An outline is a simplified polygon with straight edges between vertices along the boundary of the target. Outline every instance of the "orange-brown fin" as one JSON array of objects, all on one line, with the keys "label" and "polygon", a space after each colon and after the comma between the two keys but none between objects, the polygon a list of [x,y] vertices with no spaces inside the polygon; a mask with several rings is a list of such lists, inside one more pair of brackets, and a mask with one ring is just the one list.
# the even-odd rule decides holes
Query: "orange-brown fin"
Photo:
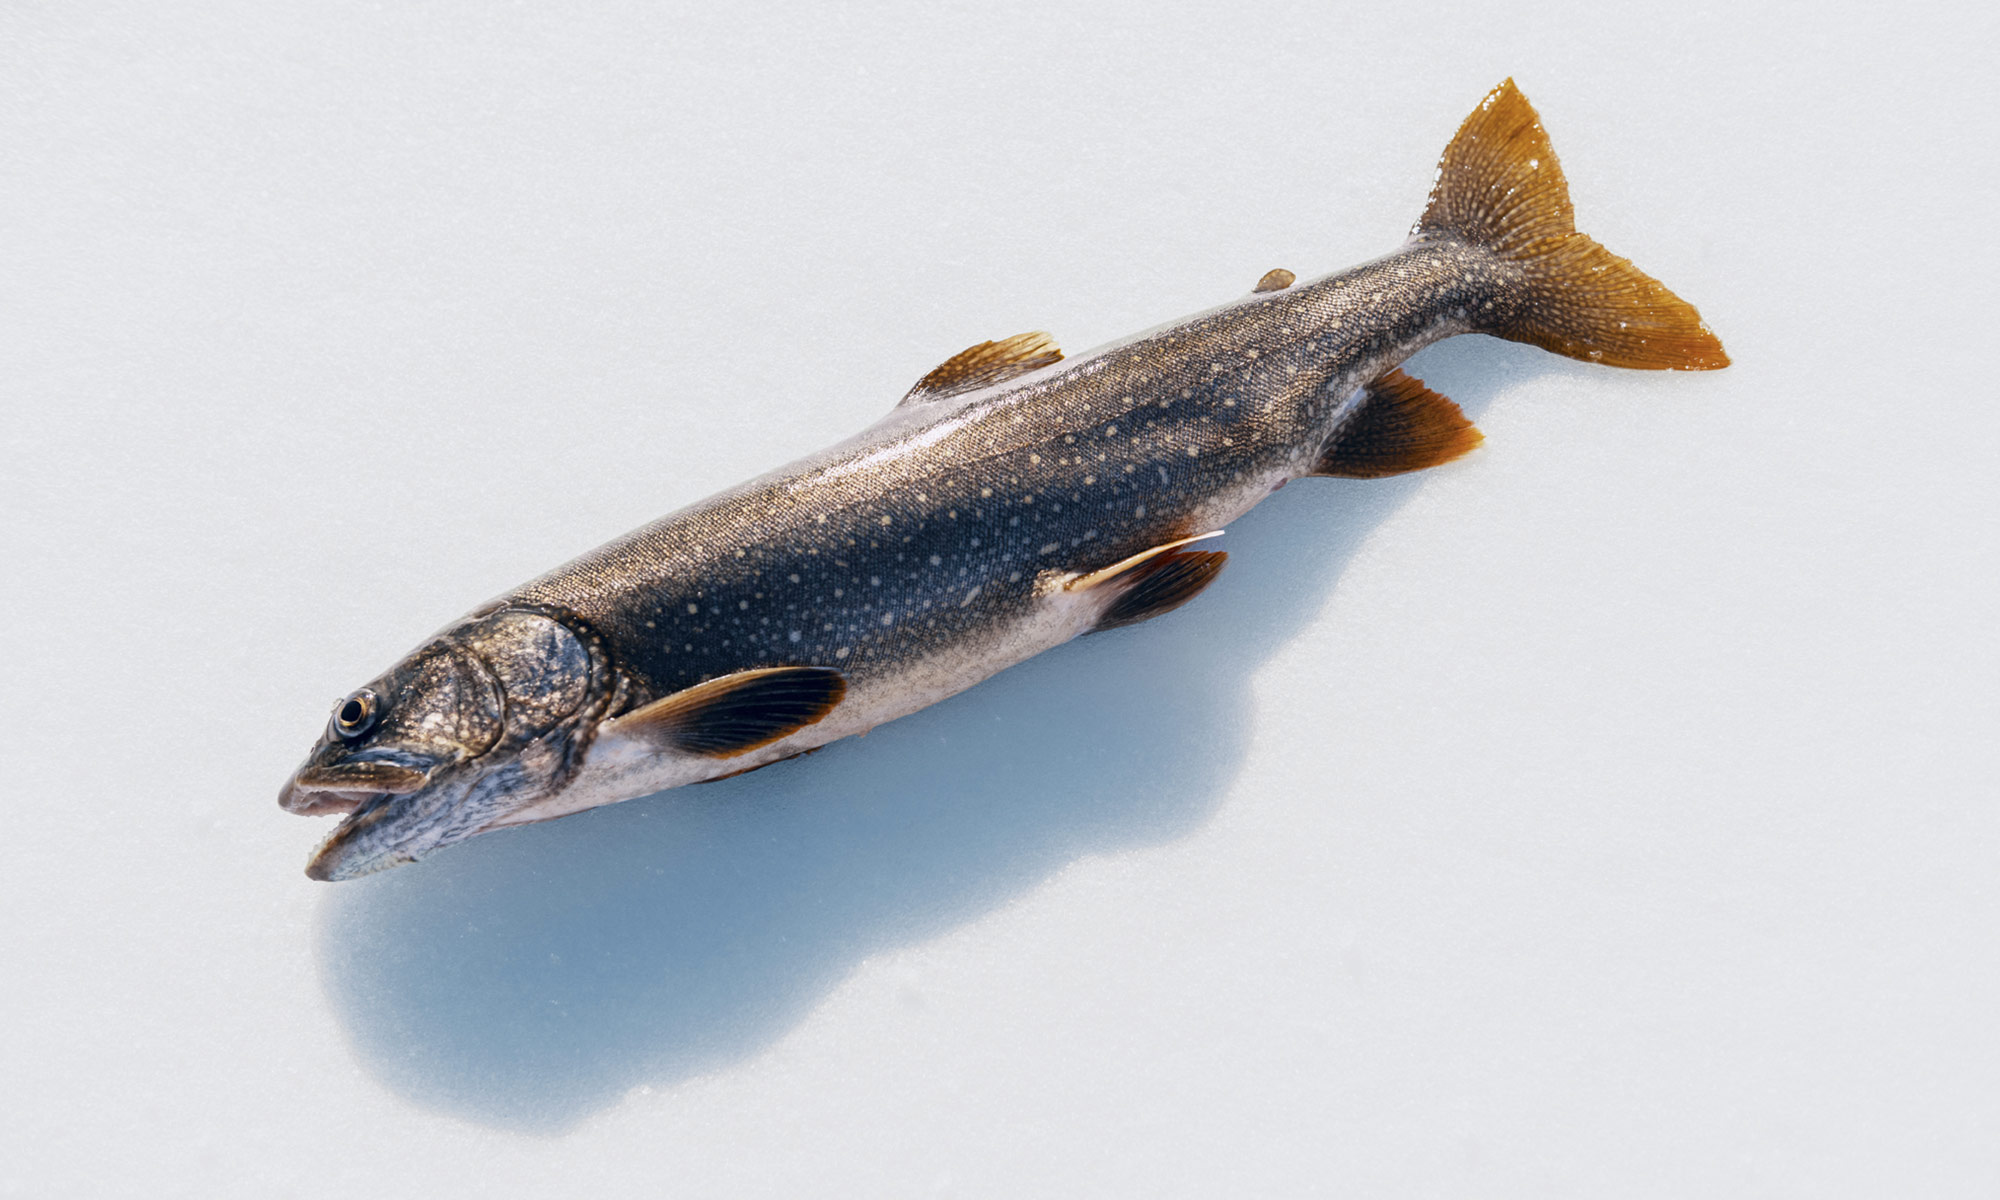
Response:
[{"label": "orange-brown fin", "polygon": [[1347,478],[1378,478],[1441,465],[1469,452],[1483,441],[1483,435],[1465,416],[1457,404],[1397,369],[1367,385],[1355,412],[1339,429],[1311,474]]},{"label": "orange-brown fin", "polygon": [[1253,288],[1253,293],[1264,293],[1283,290],[1291,286],[1296,280],[1295,273],[1283,268],[1274,268],[1263,275]]},{"label": "orange-brown fin", "polygon": [[1488,95],[1463,124],[1440,160],[1437,184],[1413,237],[1457,237],[1484,247],[1521,270],[1524,279],[1516,294],[1503,296],[1479,316],[1480,330],[1582,360],[1630,368],[1702,370],[1728,366],[1728,357],[1695,308],[1623,258],[1576,231],[1566,181],[1538,115],[1510,78]]},{"label": "orange-brown fin", "polygon": [[651,740],[665,748],[723,759],[754,750],[819,721],[841,702],[847,688],[842,672],[827,668],[794,666],[743,671],[713,679],[651,703],[615,719],[611,726],[619,735]]},{"label": "orange-brown fin", "polygon": [[1090,633],[1142,622],[1170,611],[1190,601],[1212,582],[1226,562],[1227,553],[1184,550],[1189,544],[1221,535],[1218,531],[1165,543],[1070,581],[1064,587],[1072,592],[1106,588],[1116,593]]},{"label": "orange-brown fin", "polygon": [[1028,332],[999,341],[982,342],[959,353],[935,368],[918,381],[900,402],[899,406],[936,400],[990,386],[1060,361],[1064,356],[1050,335],[1044,332]]}]

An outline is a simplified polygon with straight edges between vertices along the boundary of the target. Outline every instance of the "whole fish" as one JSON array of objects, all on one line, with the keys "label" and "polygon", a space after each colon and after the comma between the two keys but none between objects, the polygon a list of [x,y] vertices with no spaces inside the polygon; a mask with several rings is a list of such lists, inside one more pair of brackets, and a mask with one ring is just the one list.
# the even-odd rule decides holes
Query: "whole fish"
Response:
[{"label": "whole fish", "polygon": [[1536,113],[1509,79],[1485,98],[1445,150],[1427,209],[1400,250],[1310,283],[1273,270],[1244,299],[1071,360],[1040,332],[972,346],[923,377],[884,420],[840,445],[663,518],[480,607],[336,705],[324,733],[279,798],[290,812],[347,814],[306,867],[314,880],[348,879],[409,861],[481,833],[753,770],[918,710],[1080,634],[1142,622],[1186,603],[1213,581],[1227,557],[1205,541],[1286,482],[1305,476],[1380,477],[1450,462],[1482,440],[1455,404],[1396,369],[1412,353],[1443,338],[1474,331],[1538,345],[1560,354],[1619,367],[1709,369],[1728,365],[1722,347],[1690,305],[1574,228],[1565,179]]}]

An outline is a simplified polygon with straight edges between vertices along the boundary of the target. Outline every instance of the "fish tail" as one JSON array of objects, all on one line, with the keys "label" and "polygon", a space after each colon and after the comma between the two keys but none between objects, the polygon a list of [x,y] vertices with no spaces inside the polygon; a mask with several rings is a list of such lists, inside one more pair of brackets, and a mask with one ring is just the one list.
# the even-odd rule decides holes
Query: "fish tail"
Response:
[{"label": "fish tail", "polygon": [[1582,360],[1629,368],[1704,370],[1728,366],[1728,357],[1695,308],[1632,264],[1575,229],[1566,180],[1536,112],[1510,78],[1491,92],[1467,119],[1443,154],[1429,204],[1412,237],[1454,237],[1481,246],[1521,271],[1523,288],[1497,298],[1477,314],[1479,330]]}]

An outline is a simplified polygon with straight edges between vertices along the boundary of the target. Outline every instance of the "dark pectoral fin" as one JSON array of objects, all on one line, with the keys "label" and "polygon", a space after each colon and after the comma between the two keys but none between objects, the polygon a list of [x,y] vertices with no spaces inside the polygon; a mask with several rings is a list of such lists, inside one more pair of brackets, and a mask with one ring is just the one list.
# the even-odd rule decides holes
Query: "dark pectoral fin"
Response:
[{"label": "dark pectoral fin", "polygon": [[821,720],[841,702],[847,686],[840,671],[816,667],[782,667],[744,671],[714,679],[654,702],[616,719],[615,726],[619,734],[655,740],[666,748],[718,758],[732,757],[764,746]]},{"label": "dark pectoral fin", "polygon": [[1367,387],[1358,409],[1339,430],[1312,473],[1317,475],[1352,478],[1377,478],[1423,469],[1452,461],[1476,447],[1484,439],[1455,403],[1398,370],[1393,370]]},{"label": "dark pectoral fin", "polygon": [[1029,332],[995,342],[982,342],[957,354],[924,376],[899,403],[899,407],[948,397],[990,386],[1060,361],[1064,356],[1050,335],[1044,332]]},{"label": "dark pectoral fin", "polygon": [[1173,542],[1144,552],[1070,582],[1069,591],[1108,589],[1117,593],[1090,633],[1138,623],[1181,607],[1205,589],[1220,572],[1227,559],[1227,553],[1185,550],[1186,545],[1219,535],[1219,531]]}]

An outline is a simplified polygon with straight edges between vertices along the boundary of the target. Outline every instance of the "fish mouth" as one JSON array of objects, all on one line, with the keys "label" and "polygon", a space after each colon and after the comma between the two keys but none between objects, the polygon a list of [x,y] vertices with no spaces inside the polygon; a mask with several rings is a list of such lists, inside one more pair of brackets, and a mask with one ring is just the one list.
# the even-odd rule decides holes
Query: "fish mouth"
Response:
[{"label": "fish mouth", "polygon": [[398,804],[400,797],[388,794],[377,794],[358,803],[341,822],[315,850],[305,869],[308,878],[322,883],[356,878],[415,861],[416,855],[391,847],[369,848],[369,832],[386,821],[392,822],[399,809],[406,809],[408,804]]},{"label": "fish mouth", "polygon": [[346,813],[343,819],[314,851],[304,871],[308,878],[324,882],[350,880],[416,861],[440,848],[474,835],[495,817],[497,808],[505,803],[511,778],[503,771],[499,780],[465,764],[438,764],[426,772],[400,766],[389,769],[350,770],[358,764],[344,763],[331,768],[302,770],[286,791],[287,807],[297,812]]},{"label": "fish mouth", "polygon": [[393,796],[410,794],[422,789],[429,779],[428,772],[384,762],[350,762],[332,766],[303,768],[286,784],[279,797],[279,805],[287,811],[302,815],[330,815],[355,813],[371,802]]},{"label": "fish mouth", "polygon": [[279,805],[291,813],[316,816],[340,815],[345,817],[318,846],[305,870],[308,877],[321,882],[350,879],[416,860],[424,848],[436,814],[461,790],[446,781],[455,773],[376,759],[303,766],[280,792]]}]

